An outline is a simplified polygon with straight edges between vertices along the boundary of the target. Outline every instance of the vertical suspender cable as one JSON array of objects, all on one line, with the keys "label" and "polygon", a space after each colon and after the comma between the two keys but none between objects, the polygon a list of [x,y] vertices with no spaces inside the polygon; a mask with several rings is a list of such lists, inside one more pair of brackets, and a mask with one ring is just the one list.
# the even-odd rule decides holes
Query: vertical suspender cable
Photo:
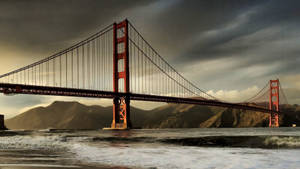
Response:
[{"label": "vertical suspender cable", "polygon": [[68,57],[67,53],[65,54],[66,60],[66,87],[68,87]]},{"label": "vertical suspender cable", "polygon": [[83,61],[85,61],[84,46],[86,44],[83,44],[82,49],[82,82],[83,80],[82,84],[83,82],[83,88],[85,88],[85,62]]},{"label": "vertical suspender cable", "polygon": [[107,74],[106,73],[106,65],[107,67],[106,60],[106,56],[107,58],[106,51],[107,49],[106,48],[107,44],[106,46],[106,35],[104,35],[104,63],[103,67],[104,77],[104,81],[103,86],[104,84],[103,88],[104,86],[104,90],[107,90],[106,83],[105,83],[107,79],[106,78]]},{"label": "vertical suspender cable", "polygon": [[87,80],[88,84],[87,82],[87,88],[90,89],[90,68],[91,70],[90,65],[90,42],[88,42],[87,45]]},{"label": "vertical suspender cable", "polygon": [[92,58],[91,54],[92,56],[92,50],[91,52],[92,47],[91,46],[91,42],[89,42],[88,45],[88,67],[87,65],[88,71],[88,89],[92,88],[91,87],[92,75],[92,70],[91,72],[92,67],[91,62]]},{"label": "vertical suspender cable", "polygon": [[41,87],[41,64],[39,64],[39,84]]},{"label": "vertical suspender cable", "polygon": [[[134,92],[137,93],[137,65],[136,62],[137,64],[136,58],[137,60],[136,48],[133,44],[134,48],[134,83],[135,87],[134,88]],[[136,39],[135,32],[134,33],[134,43],[136,43]]]},{"label": "vertical suspender cable", "polygon": [[92,69],[93,67],[92,72],[92,86],[94,90],[95,88],[95,42],[93,39],[92,44]]},{"label": "vertical suspender cable", "polygon": [[104,71],[104,49],[105,51],[104,44],[105,44],[104,40],[105,34],[104,36],[101,40],[101,79],[102,81],[101,86],[101,90],[104,90],[104,83],[105,77],[104,74],[105,76]]},{"label": "vertical suspender cable", "polygon": [[101,37],[97,38],[96,43],[97,41],[96,46],[96,60],[97,58],[96,63],[97,63],[96,70],[96,74],[97,80],[96,78],[97,84],[97,90],[100,90],[100,83],[99,78],[100,80],[99,67],[100,66],[99,61],[100,59],[99,54],[100,56],[99,51],[99,41],[100,43],[99,38]]},{"label": "vertical suspender cable", "polygon": [[49,69],[49,61],[47,61],[47,86],[50,86],[49,83],[50,72]]},{"label": "vertical suspender cable", "polygon": [[76,48],[77,62],[77,88],[79,88],[79,47]]},{"label": "vertical suspender cable", "polygon": [[56,64],[55,66],[55,59],[57,58],[53,58],[53,86],[56,86],[56,81],[55,83],[56,79],[55,77],[56,73],[56,69],[55,71]]},{"label": "vertical suspender cable", "polygon": [[73,69],[74,71],[73,66],[73,62],[74,64],[73,59],[74,61],[73,56],[73,49],[71,52],[71,63],[72,61],[71,68],[71,74],[72,78],[70,79],[72,79],[72,83],[71,87],[73,88],[74,87],[73,84]]},{"label": "vertical suspender cable", "polygon": [[[41,64],[42,70],[42,74],[44,74],[44,70],[43,63]],[[44,75],[42,75],[42,80],[41,78],[42,82],[42,85],[44,85],[43,78],[44,80]]]},{"label": "vertical suspender cable", "polygon": [[32,66],[31,68],[31,85],[35,84],[34,83],[34,71]]},{"label": "vertical suspender cable", "polygon": [[[139,49],[138,51],[138,93],[141,93],[141,87],[142,85],[141,80],[140,76],[141,78],[141,71],[140,73],[141,69],[140,64],[141,66],[140,59],[141,61],[140,57],[140,53],[141,53]],[[140,44],[140,40],[138,36],[138,47]]]},{"label": "vertical suspender cable", "polygon": [[61,56],[60,54],[59,59],[60,73],[60,83],[59,81],[60,86],[58,87],[62,87],[62,67],[61,60]]}]

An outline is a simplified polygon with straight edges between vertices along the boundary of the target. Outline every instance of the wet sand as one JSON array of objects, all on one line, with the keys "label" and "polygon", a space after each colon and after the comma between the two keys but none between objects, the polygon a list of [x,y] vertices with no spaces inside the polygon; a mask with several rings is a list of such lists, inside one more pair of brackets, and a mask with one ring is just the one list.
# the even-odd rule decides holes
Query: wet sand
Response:
[{"label": "wet sand", "polygon": [[81,161],[75,160],[71,153],[59,151],[58,152],[45,150],[22,150],[2,150],[0,153],[0,169],[130,169],[126,167],[114,166],[107,166],[99,164],[95,165],[91,164],[92,165],[87,165]]},{"label": "wet sand", "polygon": [[24,166],[20,166],[20,164],[10,164],[8,165],[0,165],[0,169],[128,169],[130,168],[122,167],[101,167],[85,166],[63,166],[57,165],[59,166],[52,165],[54,166],[32,165]]}]

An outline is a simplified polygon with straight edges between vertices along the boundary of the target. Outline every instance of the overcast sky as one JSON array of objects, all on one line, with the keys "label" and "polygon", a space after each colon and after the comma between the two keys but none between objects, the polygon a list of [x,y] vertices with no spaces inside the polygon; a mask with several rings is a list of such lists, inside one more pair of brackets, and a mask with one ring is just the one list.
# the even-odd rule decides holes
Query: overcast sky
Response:
[{"label": "overcast sky", "polygon": [[[300,104],[300,11],[300,1],[294,0],[285,1],[281,0],[233,0],[229,1],[219,0],[163,0],[159,1],[123,0],[42,0],[0,0],[0,74],[6,73],[15,69],[21,67],[48,56],[67,47],[110,24],[128,18],[157,51],[172,65],[188,79],[195,83],[198,87],[222,99],[237,100],[242,99],[256,92],[261,88],[271,79],[279,78],[282,85],[286,89],[289,102]],[[1,111],[10,117],[33,106],[40,105],[46,105],[55,100],[64,100],[64,97],[37,96],[17,96],[9,97],[1,95],[0,100]],[[89,104],[98,104],[111,105],[111,100],[101,101],[93,99],[80,99],[81,102]],[[79,100],[74,97],[67,100]]]}]

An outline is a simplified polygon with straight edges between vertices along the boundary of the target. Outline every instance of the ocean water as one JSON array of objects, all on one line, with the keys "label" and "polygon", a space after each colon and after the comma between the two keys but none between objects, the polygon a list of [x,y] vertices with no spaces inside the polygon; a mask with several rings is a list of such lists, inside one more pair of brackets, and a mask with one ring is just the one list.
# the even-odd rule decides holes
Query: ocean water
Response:
[{"label": "ocean water", "polygon": [[220,129],[171,129],[116,131],[90,130],[50,130],[28,131],[0,131],[0,169],[35,169],[40,168],[44,169],[65,168],[85,168],[89,169],[104,168],[136,168],[187,169],[259,169],[263,168],[282,169],[300,169],[300,128],[224,128]]}]

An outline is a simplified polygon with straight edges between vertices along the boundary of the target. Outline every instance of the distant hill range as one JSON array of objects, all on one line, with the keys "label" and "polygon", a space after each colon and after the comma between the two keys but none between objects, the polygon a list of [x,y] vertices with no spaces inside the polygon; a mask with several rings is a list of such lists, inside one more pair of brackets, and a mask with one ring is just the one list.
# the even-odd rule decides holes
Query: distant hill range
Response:
[{"label": "distant hill range", "polygon": [[[213,107],[195,105],[175,104],[169,104],[150,111],[143,110],[131,107],[131,114],[134,127],[149,128],[187,128],[210,127],[263,127],[268,125],[268,119],[269,115],[265,113],[225,108]],[[112,118],[112,107],[88,106],[75,102],[59,102],[57,101],[46,107],[38,107],[27,111],[15,117],[5,121],[6,126],[10,129],[45,129],[49,128],[68,129],[99,129],[110,126]],[[284,115],[280,115],[280,122],[281,126],[291,126],[293,123],[300,127],[300,106],[296,105],[287,105],[281,110],[287,113]]]}]

